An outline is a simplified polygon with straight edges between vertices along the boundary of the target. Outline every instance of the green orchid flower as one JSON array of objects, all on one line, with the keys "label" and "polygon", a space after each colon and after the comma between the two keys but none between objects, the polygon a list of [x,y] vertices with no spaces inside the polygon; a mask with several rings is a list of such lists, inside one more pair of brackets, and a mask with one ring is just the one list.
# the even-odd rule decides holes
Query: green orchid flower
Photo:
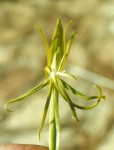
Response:
[{"label": "green orchid flower", "polygon": [[[21,96],[15,99],[9,101],[5,103],[5,109],[8,111],[13,112],[6,106],[12,103],[20,101],[24,99],[34,93],[38,91],[44,87],[48,85],[49,86],[49,90],[46,102],[44,109],[41,123],[39,131],[39,138],[44,125],[49,106],[50,106],[50,110],[49,131],[49,150],[59,150],[60,148],[60,127],[59,110],[58,106],[59,98],[60,94],[63,98],[68,104],[71,110],[72,115],[75,120],[79,120],[76,112],[76,108],[78,109],[87,110],[91,109],[97,106],[101,100],[105,98],[106,97],[102,95],[102,91],[101,89],[97,84],[96,87],[97,88],[99,93],[98,96],[88,96],[80,92],[67,83],[63,78],[63,77],[70,78],[74,80],[78,80],[74,76],[66,71],[65,68],[66,61],[74,38],[77,33],[75,32],[72,33],[66,45],[66,33],[67,29],[71,22],[71,21],[67,23],[64,29],[63,28],[60,19],[57,19],[57,21],[52,38],[52,42],[50,46],[49,46],[44,33],[41,27],[40,26],[39,31],[41,35],[46,48],[47,58],[47,65],[44,70],[45,72],[46,79],[39,84],[35,87]],[[97,99],[97,100],[93,105],[87,106],[81,106],[74,103],[69,95],[69,91],[70,92],[78,97],[88,101],[91,100]]]}]

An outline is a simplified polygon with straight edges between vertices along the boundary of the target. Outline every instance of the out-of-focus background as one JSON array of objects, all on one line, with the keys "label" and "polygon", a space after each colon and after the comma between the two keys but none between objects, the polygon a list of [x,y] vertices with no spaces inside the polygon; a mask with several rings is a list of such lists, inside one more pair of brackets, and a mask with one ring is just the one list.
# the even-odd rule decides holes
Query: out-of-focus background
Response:
[{"label": "out-of-focus background", "polygon": [[[97,94],[96,89],[92,88],[94,82],[102,86],[103,92],[107,97],[107,101],[102,101],[97,108],[89,111],[85,111],[77,110],[77,112],[80,122],[75,122],[72,118],[71,112],[69,107],[64,100],[60,98],[61,138],[61,150],[114,150],[114,73],[114,0],[0,0],[0,144],[9,143],[20,143],[39,144],[48,145],[48,116],[42,133],[40,143],[38,140],[38,128],[39,128],[43,110],[45,104],[47,92],[47,87],[23,101],[9,106],[15,111],[12,113],[5,112],[3,108],[4,103],[8,100],[16,97],[22,94],[36,85],[44,79],[44,68],[46,64],[45,46],[43,44],[40,34],[33,28],[36,26],[41,25],[49,42],[50,42],[54,27],[56,23],[56,19],[59,18],[63,21],[63,27],[69,20],[73,21],[68,31],[68,37],[71,30],[75,30],[78,32],[78,36],[75,40],[68,58],[68,64],[66,69],[78,77],[78,82],[71,81],[71,84],[79,90],[87,94]],[[77,101],[84,105],[83,101],[76,99],[73,101]]]}]

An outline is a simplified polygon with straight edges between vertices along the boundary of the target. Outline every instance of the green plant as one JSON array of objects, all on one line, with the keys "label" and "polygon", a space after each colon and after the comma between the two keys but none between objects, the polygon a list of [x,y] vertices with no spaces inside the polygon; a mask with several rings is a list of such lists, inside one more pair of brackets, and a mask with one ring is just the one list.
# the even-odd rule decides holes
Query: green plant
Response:
[{"label": "green plant", "polygon": [[[66,31],[71,22],[72,21],[68,22],[64,29],[63,28],[60,19],[57,19],[57,23],[55,27],[52,39],[52,42],[50,48],[49,46],[44,33],[41,27],[39,29],[40,32],[43,40],[46,47],[47,57],[47,65],[44,70],[45,72],[46,79],[35,87],[21,96],[15,99],[9,101],[5,103],[5,109],[8,111],[12,112],[13,111],[9,109],[8,110],[7,105],[24,99],[34,93],[38,91],[42,88],[48,85],[49,86],[49,90],[46,102],[44,109],[43,114],[41,125],[39,131],[39,137],[40,139],[40,134],[43,128],[45,121],[45,120],[49,106],[50,104],[50,111],[49,130],[49,150],[59,150],[60,148],[60,129],[59,112],[58,103],[59,99],[59,95],[61,95],[65,101],[69,104],[73,116],[77,121],[79,120],[76,113],[76,108],[84,110],[92,109],[98,105],[102,98],[104,99],[106,97],[102,95],[102,91],[101,89],[97,84],[96,87],[99,92],[99,96],[88,96],[80,92],[74,88],[61,78],[63,77],[70,78],[74,80],[76,80],[76,78],[71,74],[64,70],[67,58],[68,55],[73,41],[76,34],[76,32],[73,32],[70,37],[67,44],[66,43]],[[84,100],[90,101],[88,100],[98,99],[97,102],[90,106],[81,106],[74,103],[72,101],[70,97],[68,92],[70,92]]]}]

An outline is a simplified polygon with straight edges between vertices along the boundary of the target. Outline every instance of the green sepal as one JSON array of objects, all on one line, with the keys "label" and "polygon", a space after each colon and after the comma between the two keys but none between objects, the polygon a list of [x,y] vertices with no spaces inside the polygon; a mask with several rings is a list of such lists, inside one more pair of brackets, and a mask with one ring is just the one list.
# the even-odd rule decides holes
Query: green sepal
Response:
[{"label": "green sepal", "polygon": [[61,81],[61,79],[59,79],[56,81],[60,84],[58,84],[59,86],[57,90],[58,90],[58,91],[61,95],[68,103],[71,109],[73,117],[75,120],[79,121],[78,116],[77,118],[76,110],[75,109],[72,101],[64,87],[64,86]]}]

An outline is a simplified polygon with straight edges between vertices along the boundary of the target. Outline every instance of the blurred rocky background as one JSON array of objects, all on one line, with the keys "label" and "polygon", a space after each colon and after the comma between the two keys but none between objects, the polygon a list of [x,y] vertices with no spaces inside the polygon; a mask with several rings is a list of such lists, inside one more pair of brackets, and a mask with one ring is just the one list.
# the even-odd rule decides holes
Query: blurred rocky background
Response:
[{"label": "blurred rocky background", "polygon": [[[22,94],[36,85],[44,79],[44,68],[46,64],[45,46],[44,46],[40,35],[34,27],[41,25],[49,42],[50,42],[54,27],[56,23],[56,19],[59,18],[63,21],[63,27],[69,20],[73,21],[68,31],[68,37],[71,30],[75,30],[78,32],[78,36],[75,40],[68,58],[68,64],[66,68],[78,77],[78,81],[75,83],[71,81],[71,83],[79,90],[87,94],[98,94],[92,86],[94,82],[102,86],[103,92],[107,97],[107,101],[102,101],[98,107],[89,111],[83,111],[77,110],[80,122],[76,122],[72,119],[70,109],[63,99],[60,99],[61,132],[61,150],[114,150],[114,1],[112,0],[0,0],[0,144],[9,143],[20,143],[39,144],[48,145],[48,116],[47,118],[45,126],[41,136],[41,142],[38,141],[38,128],[39,128],[43,110],[45,104],[47,92],[47,87],[21,102],[9,106],[15,111],[12,113],[5,112],[3,108],[4,103],[8,100],[16,97]],[[86,104],[81,101],[81,105]],[[79,101],[77,98],[75,101]]]}]

